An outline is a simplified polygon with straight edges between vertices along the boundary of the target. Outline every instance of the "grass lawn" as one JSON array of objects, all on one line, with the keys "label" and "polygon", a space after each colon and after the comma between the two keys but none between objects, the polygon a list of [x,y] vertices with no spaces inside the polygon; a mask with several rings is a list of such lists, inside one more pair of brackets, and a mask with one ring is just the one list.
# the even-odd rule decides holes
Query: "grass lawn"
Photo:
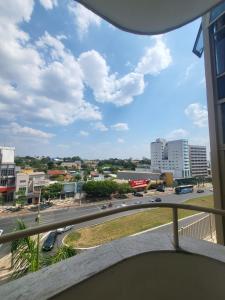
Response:
[{"label": "grass lawn", "polygon": [[[123,217],[110,221],[108,221],[102,224],[84,228],[72,232],[66,237],[65,242],[69,245],[75,248],[78,247],[89,247],[94,246],[127,236],[131,235],[135,233],[155,227],[172,221],[172,210],[169,208],[155,208]],[[213,196],[205,196],[185,201],[184,204],[191,204],[206,207],[213,207]],[[179,219],[198,213],[198,212],[187,210],[178,210],[179,214]]]}]

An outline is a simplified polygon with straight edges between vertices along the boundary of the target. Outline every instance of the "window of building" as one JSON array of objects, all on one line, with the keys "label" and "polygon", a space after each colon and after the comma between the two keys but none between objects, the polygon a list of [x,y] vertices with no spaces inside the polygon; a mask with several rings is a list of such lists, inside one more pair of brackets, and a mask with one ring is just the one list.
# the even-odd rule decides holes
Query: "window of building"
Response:
[{"label": "window of building", "polygon": [[223,136],[222,139],[223,137],[223,142],[225,145],[225,104],[224,102],[221,106],[221,112],[222,126]]}]

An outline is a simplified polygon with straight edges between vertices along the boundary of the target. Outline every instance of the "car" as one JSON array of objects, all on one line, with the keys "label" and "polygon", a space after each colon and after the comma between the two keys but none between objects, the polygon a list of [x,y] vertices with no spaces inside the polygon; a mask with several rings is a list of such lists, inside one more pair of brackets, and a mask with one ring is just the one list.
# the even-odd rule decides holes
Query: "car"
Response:
[{"label": "car", "polygon": [[106,209],[107,208],[107,204],[106,206],[105,204],[101,206],[101,209]]},{"label": "car", "polygon": [[42,247],[42,251],[48,251],[52,250],[56,241],[57,235],[57,231],[53,231],[51,232],[50,232],[48,236],[44,242]]},{"label": "car", "polygon": [[121,207],[126,207],[127,205],[127,204],[123,202],[121,205]]},{"label": "car", "polygon": [[204,190],[203,189],[199,189],[198,188],[197,193],[204,193]]},{"label": "car", "polygon": [[156,202],[161,202],[163,200],[161,198],[157,198],[153,201]]},{"label": "car", "polygon": [[213,188],[210,188],[209,191],[213,192]]},{"label": "car", "polygon": [[59,228],[57,229],[57,233],[59,233],[60,234],[65,232],[69,230],[74,226],[70,225],[65,227]]},{"label": "car", "polygon": [[148,203],[149,202],[152,203],[156,201],[153,199],[149,199]]},{"label": "car", "polygon": [[143,197],[143,194],[139,192],[134,192],[134,196],[141,197]]}]

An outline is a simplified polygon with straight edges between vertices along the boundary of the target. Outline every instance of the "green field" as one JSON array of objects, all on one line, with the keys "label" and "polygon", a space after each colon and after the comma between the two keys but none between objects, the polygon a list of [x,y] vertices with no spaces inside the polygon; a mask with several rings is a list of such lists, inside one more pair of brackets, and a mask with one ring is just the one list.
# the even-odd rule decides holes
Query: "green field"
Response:
[{"label": "green field", "polygon": [[[105,243],[110,241],[134,234],[135,233],[155,227],[172,221],[172,210],[169,208],[155,208],[127,216],[108,221],[102,224],[89,227],[83,228],[79,230],[71,232],[65,239],[65,243],[75,248],[90,247]],[[185,201],[184,203],[206,207],[213,207],[213,196],[205,196]],[[179,212],[179,219],[198,213],[194,211],[180,209]]]}]

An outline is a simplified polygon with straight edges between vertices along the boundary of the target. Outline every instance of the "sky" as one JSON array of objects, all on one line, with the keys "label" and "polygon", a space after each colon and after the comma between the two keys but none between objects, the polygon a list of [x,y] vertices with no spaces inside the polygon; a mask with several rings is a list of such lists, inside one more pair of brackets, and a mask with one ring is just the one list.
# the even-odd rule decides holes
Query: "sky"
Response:
[{"label": "sky", "polygon": [[203,57],[199,59],[191,52],[201,20],[197,20],[176,30],[163,35],[151,36],[143,36],[124,32],[103,20],[79,4],[71,0],[9,0],[0,2],[0,145],[15,146],[17,155],[42,155],[54,157],[79,156],[89,159],[117,157],[122,158],[135,158],[150,157],[150,142],[159,137],[170,140],[174,139],[187,138],[190,144],[206,145],[209,153],[208,120],[206,102],[206,93]]}]

